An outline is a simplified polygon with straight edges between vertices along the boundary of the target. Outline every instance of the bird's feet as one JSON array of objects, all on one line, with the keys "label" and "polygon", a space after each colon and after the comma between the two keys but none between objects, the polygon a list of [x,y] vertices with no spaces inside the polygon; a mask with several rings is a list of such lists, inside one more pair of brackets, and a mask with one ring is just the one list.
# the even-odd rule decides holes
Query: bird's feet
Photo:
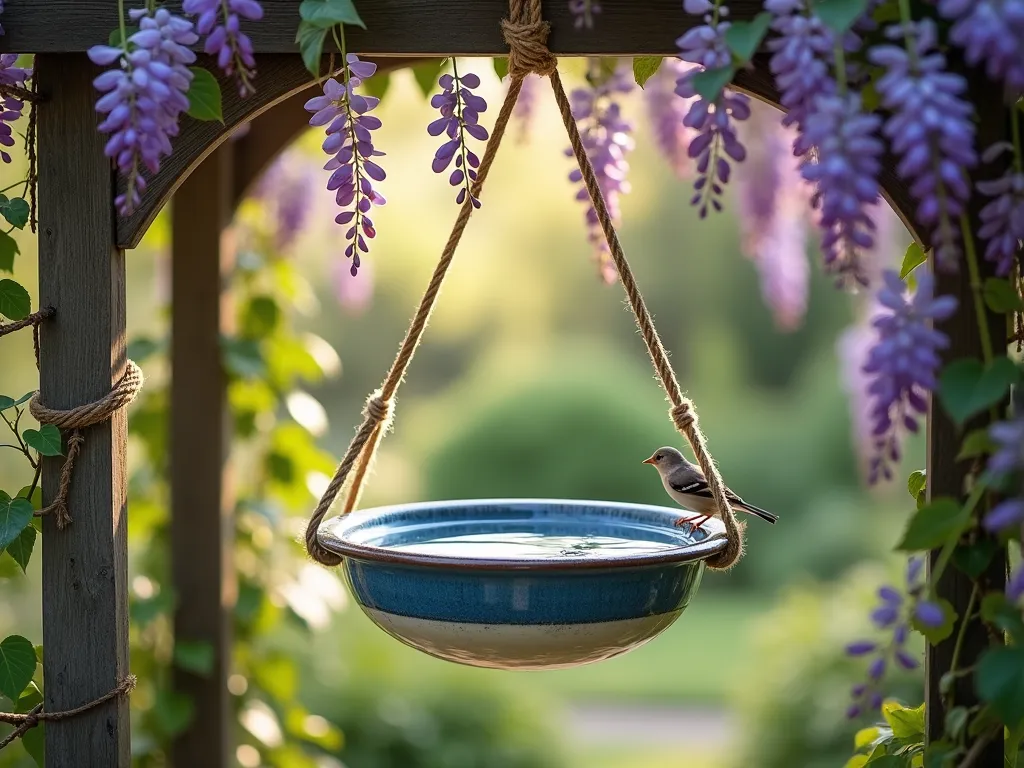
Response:
[{"label": "bird's feet", "polygon": [[709,519],[710,519],[711,515],[693,515],[695,516],[683,517],[676,520],[674,524],[675,527],[688,527],[690,530],[690,534],[694,532]]}]

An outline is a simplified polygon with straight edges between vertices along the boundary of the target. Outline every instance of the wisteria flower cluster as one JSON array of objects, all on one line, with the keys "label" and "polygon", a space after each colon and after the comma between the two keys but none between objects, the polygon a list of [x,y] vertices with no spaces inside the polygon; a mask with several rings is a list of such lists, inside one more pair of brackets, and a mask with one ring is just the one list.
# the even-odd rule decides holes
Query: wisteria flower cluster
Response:
[{"label": "wisteria flower cluster", "polygon": [[1008,497],[996,504],[983,520],[984,529],[991,533],[1000,533],[1014,526],[1020,526],[1024,521],[1024,411],[1019,410],[1024,401],[1018,393],[1014,403],[1017,411],[1012,418],[992,425],[988,432],[994,448],[987,465],[987,471],[995,479],[1012,489]]},{"label": "wisteria flower cluster", "polygon": [[253,45],[249,37],[241,29],[242,20],[256,21],[262,18],[263,10],[259,0],[183,0],[183,12],[197,16],[196,28],[199,34],[206,36],[204,51],[217,58],[218,67],[228,75],[235,78],[240,96],[244,98],[254,93],[253,81],[256,71]]},{"label": "wisteria flower cluster", "polygon": [[886,34],[905,43],[905,47],[897,45],[879,45],[869,52],[869,61],[886,69],[876,86],[883,106],[892,113],[882,129],[899,161],[897,171],[910,185],[911,194],[918,200],[917,219],[921,225],[933,227],[933,241],[937,258],[944,267],[955,267],[960,253],[959,219],[971,194],[966,171],[977,163],[974,142],[973,107],[964,99],[968,82],[960,75],[947,71],[945,55],[937,51],[937,28],[931,20],[892,26]]},{"label": "wisteria flower cluster", "polygon": [[874,483],[880,476],[891,480],[891,464],[900,461],[901,453],[899,433],[902,428],[915,433],[918,428],[918,416],[927,413],[927,395],[936,389],[940,360],[939,351],[947,347],[950,341],[943,333],[931,327],[931,322],[948,319],[956,311],[957,301],[951,296],[934,297],[934,278],[930,272],[922,272],[917,279],[917,291],[908,298],[905,284],[894,271],[888,270],[883,275],[883,285],[876,296],[882,311],[871,321],[878,337],[868,354],[864,370],[872,379],[870,386],[872,431],[876,441],[876,454],[871,461],[870,478]]},{"label": "wisteria flower cluster", "polygon": [[693,99],[680,98],[675,92],[677,81],[696,68],[692,65],[677,58],[665,58],[658,69],[645,83],[643,91],[647,109],[648,118],[658,149],[674,173],[681,178],[688,176],[691,170],[691,162],[688,149],[697,132],[683,124],[684,120],[692,105]]},{"label": "wisteria flower cluster", "polygon": [[998,142],[987,150],[983,156],[985,162],[992,162],[1005,153],[1010,153],[1014,163],[1008,167],[1002,176],[995,180],[978,182],[976,186],[978,191],[991,199],[980,211],[981,226],[978,233],[985,242],[985,257],[996,265],[997,274],[1005,276],[1010,274],[1017,260],[1020,244],[1024,237],[1024,172],[1022,168],[1022,158],[1017,156],[1012,145],[1007,142]]},{"label": "wisteria flower cluster", "polygon": [[[694,78],[700,70],[693,70],[681,76],[677,82],[676,94],[693,102],[684,120],[685,126],[698,132],[689,145],[688,154],[697,160],[698,177],[694,184],[695,193],[690,204],[697,206],[701,219],[707,215],[709,205],[716,211],[722,211],[721,197],[724,185],[728,183],[731,171],[729,159],[740,163],[746,158],[746,150],[738,138],[735,123],[750,117],[749,97],[725,90],[712,102],[698,95],[694,83]],[[718,69],[730,64],[732,56],[724,39],[731,23],[719,19],[727,15],[729,9],[719,4],[714,5],[708,0],[686,0],[684,7],[690,14],[705,13],[706,24],[693,28],[677,40],[680,58],[706,69]]]},{"label": "wisteria flower cluster", "polygon": [[[581,140],[592,165],[610,217],[617,224],[621,219],[619,196],[629,192],[627,154],[636,146],[632,137],[633,125],[623,117],[618,97],[633,90],[634,85],[630,70],[621,64],[608,76],[603,78],[592,76],[590,87],[574,89],[570,94],[571,111],[578,126]],[[618,278],[597,213],[591,202],[588,190],[584,184],[578,191],[575,199],[588,203],[585,218],[589,241],[592,245],[602,278],[610,284]],[[578,167],[569,172],[569,180],[574,183],[582,183],[582,173]],[[569,157],[575,156],[569,147],[564,153]]]},{"label": "wisteria flower cluster", "polygon": [[431,168],[436,173],[444,173],[454,162],[455,168],[450,175],[449,182],[453,187],[461,187],[456,198],[457,204],[462,205],[468,197],[475,208],[480,208],[481,202],[473,195],[472,186],[476,180],[480,159],[468,146],[467,136],[482,141],[488,139],[488,132],[479,122],[479,115],[487,109],[486,100],[471,91],[480,85],[480,78],[471,72],[460,78],[456,69],[454,74],[445,74],[440,77],[438,83],[443,90],[431,98],[431,106],[440,111],[440,117],[429,124],[427,130],[431,136],[445,135],[448,139],[437,149]]},{"label": "wisteria flower cluster", "polygon": [[922,578],[924,567],[924,558],[911,558],[907,565],[905,592],[901,592],[892,586],[884,585],[878,591],[879,603],[871,613],[871,620],[875,627],[888,633],[888,641],[884,643],[867,640],[854,641],[846,647],[847,654],[854,657],[872,657],[867,672],[867,680],[854,686],[851,691],[853,701],[846,712],[851,720],[869,711],[877,711],[883,700],[881,684],[888,668],[893,664],[908,670],[915,669],[920,663],[907,652],[906,646],[912,621],[929,628],[940,628],[946,619],[939,605],[925,597],[926,585]]},{"label": "wisteria flower cluster", "polygon": [[952,42],[963,49],[965,61],[972,65],[982,65],[991,79],[1004,82],[1009,96],[1014,98],[1024,91],[1024,58],[1020,53],[1024,46],[1024,3],[1020,0],[939,0],[938,7],[940,13],[944,18],[954,21],[949,37]]},{"label": "wisteria flower cluster", "polygon": [[354,54],[347,54],[342,84],[332,77],[324,83],[322,96],[312,98],[304,104],[307,111],[314,113],[308,124],[315,127],[327,126],[323,149],[331,158],[323,168],[332,172],[327,184],[327,190],[336,191],[336,203],[344,210],[336,216],[336,223],[347,226],[345,256],[351,260],[351,272],[354,277],[358,272],[361,256],[370,250],[366,241],[375,237],[376,231],[368,214],[372,205],[385,205],[385,198],[373,187],[373,182],[382,182],[386,177],[385,170],[372,159],[385,154],[375,148],[371,132],[381,127],[380,119],[369,114],[380,103],[378,98],[356,93],[356,89],[377,70],[375,64],[362,61]]},{"label": "wisteria flower cluster", "polygon": [[97,129],[111,135],[104,149],[127,181],[127,190],[116,198],[115,204],[122,215],[130,215],[139,204],[146,185],[141,165],[154,175],[159,171],[161,159],[171,153],[171,138],[179,134],[179,116],[190,107],[186,94],[194,76],[188,67],[197,57],[188,47],[199,41],[191,21],[162,8],[152,13],[146,10],[132,10],[129,16],[140,28],[120,46],[99,45],[91,48],[88,54],[93,63],[101,66],[118,65],[95,79],[94,86],[104,95],[97,101],[96,110],[106,116]]},{"label": "wisteria flower cluster", "polygon": [[[22,116],[24,105],[21,100],[10,96],[4,96],[0,101],[0,147],[12,147],[15,143],[12,126]],[[19,55],[12,54],[0,54],[0,84],[23,87],[32,74],[31,70],[15,66]],[[8,152],[0,148],[0,158],[5,163],[11,163],[12,159]]]}]

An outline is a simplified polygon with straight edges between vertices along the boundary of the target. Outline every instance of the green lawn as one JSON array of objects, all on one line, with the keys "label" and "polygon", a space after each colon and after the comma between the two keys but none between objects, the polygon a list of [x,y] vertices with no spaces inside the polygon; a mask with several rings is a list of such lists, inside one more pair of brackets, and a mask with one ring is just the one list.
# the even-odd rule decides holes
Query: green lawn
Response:
[{"label": "green lawn", "polygon": [[357,666],[361,672],[380,679],[381,683],[417,681],[420,686],[444,678],[472,685],[475,681],[527,687],[535,694],[561,699],[613,700],[620,702],[629,699],[663,703],[702,704],[721,703],[737,681],[735,660],[747,653],[751,624],[763,609],[764,601],[754,597],[699,595],[676,624],[649,644],[615,659],[569,670],[513,673],[465,667],[434,659],[407,647],[380,631],[353,605],[338,618],[336,626],[316,639],[316,658]]}]

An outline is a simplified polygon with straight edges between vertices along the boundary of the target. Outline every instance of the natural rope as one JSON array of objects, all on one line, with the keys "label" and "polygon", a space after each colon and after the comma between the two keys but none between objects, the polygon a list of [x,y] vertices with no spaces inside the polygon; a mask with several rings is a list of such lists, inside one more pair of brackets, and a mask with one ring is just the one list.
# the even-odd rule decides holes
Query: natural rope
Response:
[{"label": "natural rope", "polygon": [[26,732],[40,723],[47,721],[58,721],[71,718],[96,708],[115,698],[128,695],[136,687],[136,676],[128,675],[120,680],[112,690],[97,698],[73,709],[55,712],[42,712],[42,704],[38,705],[27,713],[6,713],[0,712],[0,722],[17,726],[15,730],[0,742],[0,751]]},{"label": "natural rope", "polygon": [[[737,522],[726,497],[725,485],[706,446],[692,403],[683,396],[666,351],[658,335],[622,249],[590,161],[581,140],[562,82],[556,68],[556,59],[546,47],[550,27],[541,17],[541,0],[510,0],[510,18],[502,21],[503,34],[510,47],[509,62],[510,85],[481,162],[473,196],[477,197],[497,152],[525,77],[532,73],[549,76],[565,128],[631,306],[653,364],[671,404],[670,414],[677,429],[687,438],[706,477],[725,525],[728,545],[722,552],[706,561],[714,569],[730,568],[743,553],[743,527]],[[308,523],[305,536],[307,552],[317,561],[328,566],[338,565],[343,559],[320,544],[316,532],[358,460],[359,466],[353,478],[342,514],[354,510],[377,445],[390,422],[394,397],[425,329],[440,289],[473,208],[471,198],[467,197],[399,352],[380,390],[371,395],[364,409],[364,419]]]},{"label": "natural rope", "polygon": [[128,359],[125,372],[109,393],[97,401],[65,410],[48,408],[41,402],[39,392],[35,393],[29,404],[29,409],[34,418],[42,424],[49,424],[59,428],[72,430],[68,438],[68,450],[61,472],[57,493],[51,504],[35,512],[38,517],[53,513],[59,530],[65,527],[72,521],[68,509],[68,499],[74,463],[84,441],[83,429],[109,420],[114,413],[130,404],[137,396],[143,385],[143,375],[139,365]]},{"label": "natural rope", "polygon": [[0,337],[17,331],[29,326],[38,326],[42,321],[51,317],[56,313],[54,307],[47,307],[29,315],[18,321],[5,324],[0,324]]}]

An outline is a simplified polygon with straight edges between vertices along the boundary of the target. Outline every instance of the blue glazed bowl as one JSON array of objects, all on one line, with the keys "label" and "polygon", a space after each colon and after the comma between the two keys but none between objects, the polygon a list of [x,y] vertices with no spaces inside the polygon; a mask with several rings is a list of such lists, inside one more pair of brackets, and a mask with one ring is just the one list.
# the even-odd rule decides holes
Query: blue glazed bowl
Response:
[{"label": "blue glazed bowl", "polygon": [[365,510],[329,521],[318,531],[321,544],[344,558],[343,571],[353,597],[372,621],[398,640],[436,657],[472,666],[519,670],[567,668],[616,656],[647,642],[671,625],[687,606],[699,586],[706,558],[726,547],[724,526],[715,518],[693,534],[673,526],[682,510],[644,505],[586,501],[511,499],[431,502]]}]

